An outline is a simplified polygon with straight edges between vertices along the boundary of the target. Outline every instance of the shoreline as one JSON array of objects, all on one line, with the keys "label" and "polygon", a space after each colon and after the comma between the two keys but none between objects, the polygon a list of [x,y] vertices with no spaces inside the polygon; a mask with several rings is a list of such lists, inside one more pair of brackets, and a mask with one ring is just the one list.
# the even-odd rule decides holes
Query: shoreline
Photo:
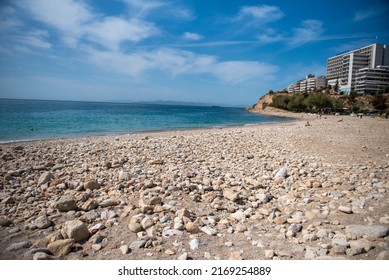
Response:
[{"label": "shoreline", "polygon": [[[365,117],[337,116],[318,117],[313,115],[303,115],[299,119],[288,122],[232,127],[189,130],[45,140],[0,144],[0,176],[2,180],[0,192],[0,259],[114,259],[171,260],[192,258],[212,260],[243,259],[342,259],[346,260],[387,258],[389,254],[389,155],[389,120]],[[77,236],[73,225],[82,227],[83,236]],[[200,245],[195,249],[191,248],[193,242]]]},{"label": "shoreline", "polygon": [[[154,133],[175,132],[181,132],[201,130],[212,130],[217,129],[236,128],[250,126],[276,125],[283,123],[293,122],[297,119],[290,117],[279,116],[280,120],[281,119],[288,119],[290,120],[276,121],[269,121],[261,123],[252,123],[237,125],[206,126],[194,127],[187,127],[166,129],[146,130],[142,131],[126,132],[116,132],[118,133],[111,132],[98,134],[82,135],[84,134],[78,136],[74,135],[60,137],[36,138],[28,139],[0,140],[0,145],[14,143],[20,143],[40,141],[61,140],[72,139],[102,137],[113,137],[129,135],[133,135]],[[274,115],[274,117],[279,117],[275,115]]]}]

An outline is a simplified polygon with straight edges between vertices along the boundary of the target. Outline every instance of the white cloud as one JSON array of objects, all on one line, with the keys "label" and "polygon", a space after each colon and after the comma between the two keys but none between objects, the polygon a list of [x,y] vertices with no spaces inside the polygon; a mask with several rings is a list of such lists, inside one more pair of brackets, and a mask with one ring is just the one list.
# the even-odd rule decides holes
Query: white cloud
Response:
[{"label": "white cloud", "polygon": [[88,7],[83,2],[71,0],[59,0],[55,1],[49,0],[42,0],[36,1],[22,0],[14,3],[29,11],[36,20],[43,22],[55,28],[64,34],[65,37],[71,37],[76,39],[82,36],[84,32],[83,26],[87,23],[94,19],[94,16]]},{"label": "white cloud", "polygon": [[262,34],[263,35],[259,35],[257,38],[259,41],[260,42],[265,44],[279,42],[279,41],[283,41],[285,39],[284,36],[280,35],[281,34],[276,35],[272,35]]},{"label": "white cloud", "polygon": [[377,15],[381,13],[386,10],[384,7],[381,7],[379,10],[374,8],[365,10],[359,11],[354,14],[354,18],[353,19],[355,22],[362,21],[375,15]]},{"label": "white cloud", "polygon": [[47,30],[32,30],[34,31],[27,32],[26,35],[20,36],[20,43],[23,43],[29,46],[41,49],[51,49],[52,45],[51,43],[47,42],[47,38],[49,34]]},{"label": "white cloud", "polygon": [[237,84],[252,80],[266,80],[271,79],[273,74],[279,70],[276,66],[260,62],[252,61],[218,61],[217,57],[208,55],[200,55],[193,52],[167,48],[162,48],[151,51],[147,51],[125,54],[119,52],[107,51],[100,51],[90,48],[86,50],[89,56],[89,61],[94,64],[109,71],[114,71],[124,75],[137,76],[149,71],[158,71],[175,76],[185,74],[210,74],[224,82],[231,84]]},{"label": "white cloud", "polygon": [[201,40],[204,38],[202,35],[196,33],[186,32],[183,35],[183,37],[184,39],[196,41]]},{"label": "white cloud", "polygon": [[239,21],[246,21],[251,25],[257,24],[255,25],[276,21],[282,18],[284,15],[278,6],[260,5],[258,6],[245,6],[241,7],[237,17],[236,20]]},{"label": "white cloud", "polygon": [[195,18],[191,10],[185,8],[180,6],[176,3],[167,1],[159,0],[121,0],[129,6],[132,11],[132,14],[137,18],[143,18],[154,12],[158,11],[158,16],[165,15],[170,15],[168,16],[180,19],[191,20]]},{"label": "white cloud", "polygon": [[159,30],[151,23],[136,19],[126,20],[121,18],[115,17],[107,17],[102,20],[94,22],[84,28],[87,33],[88,40],[89,39],[107,47],[115,50],[119,48],[120,43],[127,41],[138,42],[142,40],[150,37],[159,33]]},{"label": "white cloud", "polygon": [[301,25],[300,27],[296,28],[293,29],[293,33],[291,37],[288,39],[288,43],[293,46],[296,46],[304,44],[312,41],[319,40],[324,31],[322,22],[318,20],[304,20]]}]

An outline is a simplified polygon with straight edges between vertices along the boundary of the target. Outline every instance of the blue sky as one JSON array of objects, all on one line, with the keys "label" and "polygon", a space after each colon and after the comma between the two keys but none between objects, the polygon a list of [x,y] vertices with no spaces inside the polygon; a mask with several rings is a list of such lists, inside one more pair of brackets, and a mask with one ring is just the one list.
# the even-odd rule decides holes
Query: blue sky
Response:
[{"label": "blue sky", "polygon": [[322,1],[267,1],[199,0],[102,0],[98,1],[86,0],[1,0],[0,5],[0,97],[63,100],[118,101],[139,101],[170,100],[232,105],[253,105],[266,91],[281,89],[311,73],[318,75],[326,74],[326,58],[342,52],[376,42],[389,43],[389,4],[386,0]]}]

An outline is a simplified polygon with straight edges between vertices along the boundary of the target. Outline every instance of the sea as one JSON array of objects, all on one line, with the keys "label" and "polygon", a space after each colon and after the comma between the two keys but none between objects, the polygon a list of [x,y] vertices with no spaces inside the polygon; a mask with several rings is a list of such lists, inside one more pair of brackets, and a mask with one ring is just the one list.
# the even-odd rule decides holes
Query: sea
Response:
[{"label": "sea", "polygon": [[144,132],[206,128],[251,125],[289,121],[290,119],[261,115],[244,112],[243,108],[212,106],[200,106],[178,105],[134,103],[104,102],[60,101],[11,99],[0,99],[0,142],[6,142],[30,140],[61,138],[69,138],[85,136],[130,134]]}]

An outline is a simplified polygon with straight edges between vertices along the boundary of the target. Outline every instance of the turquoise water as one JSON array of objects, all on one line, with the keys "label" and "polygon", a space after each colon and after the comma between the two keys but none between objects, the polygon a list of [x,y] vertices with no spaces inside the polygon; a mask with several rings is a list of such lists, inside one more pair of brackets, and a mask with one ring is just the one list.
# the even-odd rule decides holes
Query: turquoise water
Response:
[{"label": "turquoise water", "polygon": [[0,99],[0,141],[6,141],[40,139],[113,134],[133,133],[149,131],[174,130],[197,128],[232,126],[285,121],[289,119],[266,116],[262,116],[243,112],[243,108],[192,106],[158,105],[131,103],[87,102],[65,101],[25,100]]}]

